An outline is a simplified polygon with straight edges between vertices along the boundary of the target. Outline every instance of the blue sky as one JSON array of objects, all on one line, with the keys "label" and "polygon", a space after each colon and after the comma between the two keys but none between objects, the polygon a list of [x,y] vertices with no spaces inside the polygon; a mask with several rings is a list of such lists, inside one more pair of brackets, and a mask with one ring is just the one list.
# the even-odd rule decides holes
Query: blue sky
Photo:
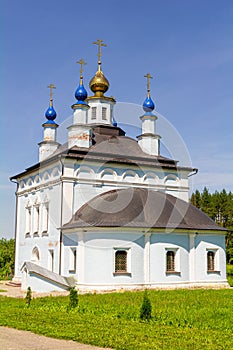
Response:
[{"label": "blue sky", "polygon": [[[198,168],[199,172],[193,180],[193,189],[202,189],[206,185],[211,191],[223,189],[233,190],[233,65],[233,2],[229,0],[219,1],[179,0],[147,1],[111,0],[81,2],[73,0],[65,1],[45,0],[35,1],[27,0],[15,1],[1,0],[1,63],[0,68],[1,100],[1,166],[0,171],[1,209],[0,236],[13,237],[14,233],[15,185],[9,182],[9,177],[20,172],[38,161],[38,144],[42,139],[42,124],[45,120],[44,113],[48,106],[49,96],[47,85],[52,82],[56,85],[54,105],[58,115],[57,121],[60,125],[70,116],[79,74],[78,66],[74,63],[82,57],[88,62],[85,67],[84,80],[86,88],[97,67],[96,47],[91,43],[101,37],[108,46],[103,51],[103,70],[111,85],[108,95],[112,95],[119,101],[140,105],[146,96],[146,82],[144,76],[149,71],[154,77],[151,84],[152,96],[157,105],[157,111],[168,120],[182,137],[189,151],[193,166]],[[134,119],[123,113],[117,117],[121,122],[134,124]],[[138,115],[135,116],[135,125],[139,125]],[[161,127],[162,132],[166,132],[166,128]]]}]

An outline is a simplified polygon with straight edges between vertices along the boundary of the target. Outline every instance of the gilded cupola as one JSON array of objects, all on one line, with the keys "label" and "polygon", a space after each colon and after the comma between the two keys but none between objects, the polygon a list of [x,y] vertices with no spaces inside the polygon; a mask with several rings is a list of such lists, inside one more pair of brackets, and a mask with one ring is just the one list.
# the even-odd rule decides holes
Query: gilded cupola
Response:
[{"label": "gilded cupola", "polygon": [[94,44],[98,45],[98,69],[95,75],[91,80],[89,84],[90,88],[93,92],[95,97],[103,97],[105,92],[109,89],[109,83],[107,79],[104,75],[101,68],[101,58],[102,54],[101,49],[103,46],[106,46],[101,39],[100,39],[93,43]]}]

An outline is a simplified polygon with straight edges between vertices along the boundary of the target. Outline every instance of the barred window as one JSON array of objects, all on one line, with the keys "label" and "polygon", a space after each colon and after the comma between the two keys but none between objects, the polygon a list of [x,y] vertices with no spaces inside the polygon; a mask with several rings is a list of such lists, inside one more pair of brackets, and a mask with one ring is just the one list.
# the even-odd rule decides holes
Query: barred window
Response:
[{"label": "barred window", "polygon": [[173,251],[167,251],[166,256],[166,269],[168,272],[172,272],[175,271],[175,252]]},{"label": "barred window", "polygon": [[215,253],[212,251],[208,251],[207,254],[207,270],[210,271],[214,271],[215,269]]},{"label": "barred window", "polygon": [[115,254],[115,272],[118,273],[122,273],[127,272],[127,251],[123,250],[117,250]]},{"label": "barred window", "polygon": [[105,120],[107,119],[107,108],[106,107],[102,107],[102,119]]},{"label": "barred window", "polygon": [[92,112],[91,117],[91,119],[96,119],[97,109],[97,107],[92,107],[92,111],[90,112]]}]

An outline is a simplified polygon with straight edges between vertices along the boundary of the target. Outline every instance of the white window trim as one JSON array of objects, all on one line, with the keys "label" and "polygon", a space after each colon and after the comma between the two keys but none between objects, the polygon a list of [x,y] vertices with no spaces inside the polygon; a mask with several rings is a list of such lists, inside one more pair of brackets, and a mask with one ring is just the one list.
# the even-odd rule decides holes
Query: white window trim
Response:
[{"label": "white window trim", "polygon": [[[122,247],[114,247],[113,250],[113,274],[114,276],[123,275],[130,275],[130,277],[132,273],[131,266],[132,268],[131,263],[131,248],[127,247],[128,248]],[[127,253],[127,271],[125,272],[116,272],[115,269],[115,260],[116,252],[119,251],[126,251]]]},{"label": "white window trim", "polygon": [[[166,247],[165,250],[165,270],[167,275],[175,274],[179,274],[181,273],[180,266],[180,248],[178,247]],[[174,252],[175,256],[175,260],[174,263],[175,267],[174,271],[167,271],[167,252],[170,251]]]},{"label": "white window trim", "polygon": [[50,271],[54,272],[54,249],[49,249],[48,252],[48,268]]},{"label": "white window trim", "polygon": [[97,106],[93,106],[91,109],[91,120],[96,120],[97,118]]},{"label": "white window trim", "polygon": [[[206,264],[206,269],[207,273],[218,273],[220,272],[219,257],[219,249],[217,248],[206,248],[206,256],[205,260]],[[214,270],[208,270],[208,262],[207,258],[208,260],[207,254],[208,256],[208,252],[213,252],[214,254]]]},{"label": "white window trim", "polygon": [[[76,273],[77,271],[77,246],[73,246],[69,247],[69,273]],[[76,258],[75,256],[76,253]]]},{"label": "white window trim", "polygon": [[27,206],[26,209],[26,236],[29,237],[30,237],[32,229],[32,208],[31,206]]}]

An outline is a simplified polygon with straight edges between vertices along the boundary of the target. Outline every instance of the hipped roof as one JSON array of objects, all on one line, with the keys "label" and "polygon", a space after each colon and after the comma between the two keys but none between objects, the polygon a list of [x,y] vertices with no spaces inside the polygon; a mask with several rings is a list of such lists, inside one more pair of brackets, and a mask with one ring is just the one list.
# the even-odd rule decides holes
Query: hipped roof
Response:
[{"label": "hipped roof", "polygon": [[132,188],[113,190],[100,194],[85,204],[75,213],[70,221],[62,227],[64,229],[90,227],[119,227],[148,228],[175,229],[225,231],[225,229],[219,226],[210,218],[204,213],[189,203],[163,192],[131,187]]}]

